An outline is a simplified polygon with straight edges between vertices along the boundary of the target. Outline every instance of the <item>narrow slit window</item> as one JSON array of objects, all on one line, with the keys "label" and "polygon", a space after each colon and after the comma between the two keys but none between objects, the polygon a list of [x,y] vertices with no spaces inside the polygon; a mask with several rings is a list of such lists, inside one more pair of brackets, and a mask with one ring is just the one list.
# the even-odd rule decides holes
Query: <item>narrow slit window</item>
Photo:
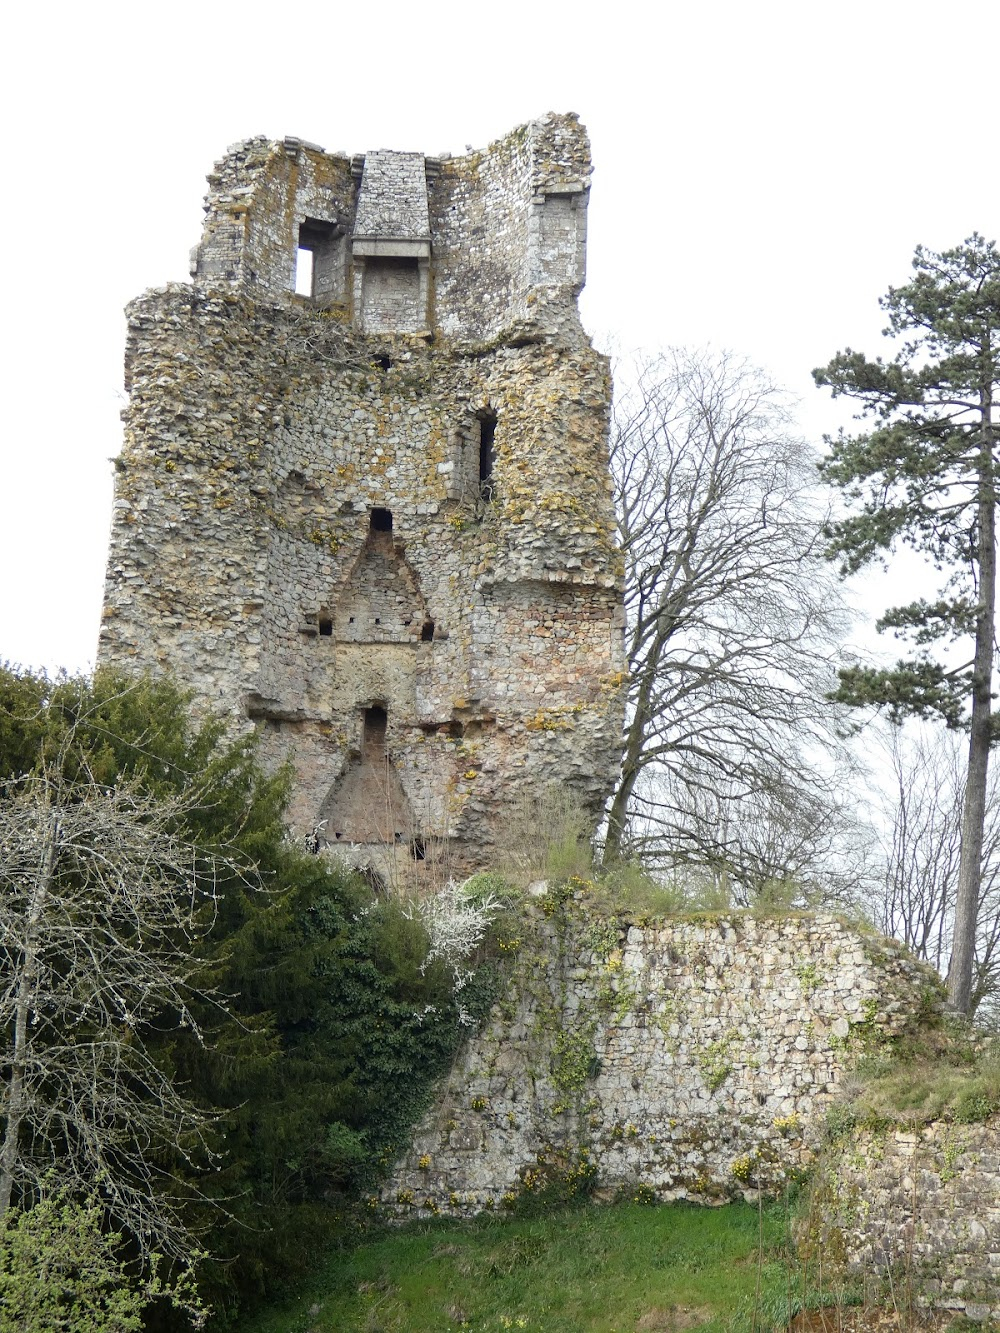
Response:
[{"label": "narrow slit window", "polygon": [[297,295],[312,297],[314,289],[314,251],[310,248],[299,246],[296,252],[295,283],[294,290]]},{"label": "narrow slit window", "polygon": [[479,415],[480,440],[479,445],[479,487],[482,498],[487,501],[491,500],[493,495],[493,476],[495,461],[495,449],[494,445],[497,416],[493,411],[487,411]]}]

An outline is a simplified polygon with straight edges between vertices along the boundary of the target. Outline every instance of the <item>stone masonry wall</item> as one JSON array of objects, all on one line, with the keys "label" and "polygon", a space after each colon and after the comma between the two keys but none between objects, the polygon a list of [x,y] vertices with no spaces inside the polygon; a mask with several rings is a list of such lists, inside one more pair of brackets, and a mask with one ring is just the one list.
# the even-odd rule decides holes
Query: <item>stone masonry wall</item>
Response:
[{"label": "stone masonry wall", "polygon": [[[296,242],[304,222],[323,223],[349,239],[357,223],[423,236],[428,219],[433,246],[434,322],[439,335],[458,345],[467,346],[537,336],[578,325],[575,302],[585,278],[586,212],[592,168],[586,134],[575,116],[551,114],[516,129],[486,149],[461,156],[423,159],[427,194],[423,213],[414,203],[413,165],[419,154],[373,153],[379,178],[393,157],[402,176],[397,193],[406,201],[397,209],[389,207],[393,190],[379,186],[367,216],[357,217],[359,186],[366,158],[330,152],[291,136],[277,142],[257,137],[233,145],[210,174],[204,236],[192,255],[192,276],[202,283],[230,282],[271,299],[293,290]],[[342,281],[327,291],[327,303],[350,309],[349,243],[341,254]]]},{"label": "stone masonry wall", "polygon": [[878,1278],[891,1266],[897,1287],[936,1307],[963,1313],[971,1321],[1000,1320],[1000,1119],[972,1124],[934,1122],[916,1129],[859,1130],[828,1153],[813,1215],[819,1219],[815,1233],[828,1257],[845,1259],[851,1269]]},{"label": "stone masonry wall", "polygon": [[[171,670],[194,689],[200,706],[227,713],[235,729],[257,726],[266,764],[291,763],[296,773],[289,820],[303,833],[325,820],[328,844],[343,849],[351,828],[393,828],[390,844],[349,850],[393,879],[438,848],[457,872],[488,862],[498,820],[507,819],[527,788],[565,786],[596,819],[616,769],[621,717],[622,575],[606,464],[610,373],[580,327],[577,311],[590,163],[586,135],[574,117],[549,116],[466,158],[442,160],[385,151],[353,159],[292,139],[236,144],[211,174],[205,232],[194,259],[195,282],[146,293],[128,307],[126,440],[120,456],[99,660],[123,669]],[[366,718],[374,708],[386,713],[381,777],[366,771],[344,812],[338,808],[346,774],[361,764]],[[388,283],[380,303],[353,310],[354,293],[391,276],[413,276],[427,312],[396,305]],[[311,247],[324,287],[310,299],[292,293],[298,243]],[[400,809],[369,820],[356,809],[365,791]]]},{"label": "stone masonry wall", "polygon": [[835,1096],[855,1043],[874,1032],[894,1034],[905,1027],[933,975],[894,942],[856,932],[831,915],[767,918],[736,914],[692,920],[648,921],[602,916],[580,892],[539,898],[506,948],[518,954],[510,989],[463,1051],[436,1102],[380,1195],[383,1207],[400,1215],[471,1214],[512,1201],[521,1190],[535,1188],[553,1162],[594,1171],[600,1192],[644,1190],[660,1199],[717,1202],[774,1186],[813,1161],[825,1110]]}]

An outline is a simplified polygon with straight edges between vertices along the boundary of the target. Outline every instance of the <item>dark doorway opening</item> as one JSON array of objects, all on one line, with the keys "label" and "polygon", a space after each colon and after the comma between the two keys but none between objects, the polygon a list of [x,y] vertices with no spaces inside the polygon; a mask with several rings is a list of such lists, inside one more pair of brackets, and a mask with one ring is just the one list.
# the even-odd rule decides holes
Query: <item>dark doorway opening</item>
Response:
[{"label": "dark doorway opening", "polygon": [[365,759],[383,759],[387,726],[387,711],[385,707],[380,705],[374,705],[365,709],[364,715],[363,742],[364,755]]}]

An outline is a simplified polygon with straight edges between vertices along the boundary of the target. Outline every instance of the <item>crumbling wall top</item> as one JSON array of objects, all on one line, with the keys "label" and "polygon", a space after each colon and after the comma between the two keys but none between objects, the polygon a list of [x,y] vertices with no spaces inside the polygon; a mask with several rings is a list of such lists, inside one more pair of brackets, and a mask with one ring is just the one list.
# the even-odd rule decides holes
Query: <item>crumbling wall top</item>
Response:
[{"label": "crumbling wall top", "polygon": [[[322,308],[334,308],[363,331],[439,336],[463,346],[577,333],[576,300],[585,278],[586,213],[591,169],[588,136],[575,115],[550,114],[518,128],[481,151],[432,159],[416,152],[372,151],[353,159],[291,136],[279,141],[256,137],[234,144],[209,177],[204,235],[193,255],[192,276],[204,286],[230,285],[265,299],[304,299]],[[301,281],[307,263],[309,283]]]}]

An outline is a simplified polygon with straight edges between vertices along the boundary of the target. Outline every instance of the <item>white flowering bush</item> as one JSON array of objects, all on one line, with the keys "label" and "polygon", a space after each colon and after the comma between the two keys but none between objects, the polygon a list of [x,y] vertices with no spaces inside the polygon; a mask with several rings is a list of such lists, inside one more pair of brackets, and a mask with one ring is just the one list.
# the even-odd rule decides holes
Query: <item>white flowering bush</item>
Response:
[{"label": "white flowering bush", "polygon": [[482,944],[489,926],[502,906],[499,900],[492,892],[470,899],[459,884],[450,880],[445,887],[408,905],[403,912],[408,919],[419,919],[428,933],[429,947],[420,971],[425,971],[432,963],[441,962],[450,973],[459,1013],[459,1021],[465,1026],[474,1022],[461,1003],[460,995],[475,973],[469,963]]}]

